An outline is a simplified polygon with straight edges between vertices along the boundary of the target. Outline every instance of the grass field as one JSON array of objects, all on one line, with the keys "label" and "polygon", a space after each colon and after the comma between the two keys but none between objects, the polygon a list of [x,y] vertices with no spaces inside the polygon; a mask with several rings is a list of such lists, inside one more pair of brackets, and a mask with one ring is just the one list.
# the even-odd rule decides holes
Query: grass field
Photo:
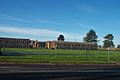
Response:
[{"label": "grass field", "polygon": [[2,51],[3,55],[1,56],[0,57],[0,62],[4,62],[21,63],[42,63],[63,64],[104,64],[119,63],[120,61],[120,51],[112,51],[108,52],[108,51],[90,50],[54,50],[50,49],[52,50],[44,49],[37,49],[21,48],[4,48],[6,49],[2,49]]}]

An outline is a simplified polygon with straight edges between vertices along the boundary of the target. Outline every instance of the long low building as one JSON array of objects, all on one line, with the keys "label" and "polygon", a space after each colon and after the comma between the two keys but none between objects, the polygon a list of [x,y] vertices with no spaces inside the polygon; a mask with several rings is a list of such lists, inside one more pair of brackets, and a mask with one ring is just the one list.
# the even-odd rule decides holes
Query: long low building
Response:
[{"label": "long low building", "polygon": [[93,50],[97,49],[97,44],[95,43],[81,42],[70,42],[56,41],[49,41],[47,42],[46,43],[45,48],[50,49],[78,49],[83,50],[87,49],[88,50]]},{"label": "long low building", "polygon": [[0,47],[4,47],[13,48],[29,48],[30,44],[30,39],[26,39],[12,38],[6,38],[0,37]]},{"label": "long low building", "polygon": [[5,48],[45,48],[45,46],[46,42],[40,42],[36,40],[37,41],[28,39],[12,38],[10,38],[0,37],[0,47]]},{"label": "long low building", "polygon": [[79,42],[71,42],[57,41],[53,41],[41,42],[36,40],[36,41],[28,39],[24,39],[14,38],[6,38],[0,37],[0,47],[15,48],[39,48],[54,49],[74,49],[83,50],[87,49],[88,50],[92,50],[97,49],[97,44],[95,43]]}]

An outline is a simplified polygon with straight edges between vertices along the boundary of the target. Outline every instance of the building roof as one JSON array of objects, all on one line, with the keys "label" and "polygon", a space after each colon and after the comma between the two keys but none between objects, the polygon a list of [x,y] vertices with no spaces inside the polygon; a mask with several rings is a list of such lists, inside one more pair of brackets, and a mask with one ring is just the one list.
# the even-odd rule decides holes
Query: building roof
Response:
[{"label": "building roof", "polygon": [[0,39],[12,39],[17,40],[15,39],[20,40],[29,40],[31,39],[27,39],[17,38],[10,38],[4,37],[0,37]]},{"label": "building roof", "polygon": [[94,44],[96,43],[84,42],[74,42],[62,41],[47,41],[50,42],[62,43],[75,44]]}]

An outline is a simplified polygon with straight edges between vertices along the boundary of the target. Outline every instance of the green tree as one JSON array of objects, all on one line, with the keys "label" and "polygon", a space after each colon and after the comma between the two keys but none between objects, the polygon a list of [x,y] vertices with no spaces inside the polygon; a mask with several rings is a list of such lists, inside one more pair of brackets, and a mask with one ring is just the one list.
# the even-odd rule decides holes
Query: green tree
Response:
[{"label": "green tree", "polygon": [[113,35],[109,33],[110,34],[105,35],[104,39],[106,39],[102,42],[104,43],[103,46],[104,48],[113,47],[115,46],[113,41],[114,37]]},{"label": "green tree", "polygon": [[120,44],[116,46],[118,47],[116,48],[120,48]]},{"label": "green tree", "polygon": [[83,39],[83,41],[88,42],[98,42],[97,38],[99,37],[97,36],[95,31],[91,29],[90,31],[89,29],[89,31]]},{"label": "green tree", "polygon": [[63,35],[59,35],[58,40],[59,41],[64,41],[65,40]]}]

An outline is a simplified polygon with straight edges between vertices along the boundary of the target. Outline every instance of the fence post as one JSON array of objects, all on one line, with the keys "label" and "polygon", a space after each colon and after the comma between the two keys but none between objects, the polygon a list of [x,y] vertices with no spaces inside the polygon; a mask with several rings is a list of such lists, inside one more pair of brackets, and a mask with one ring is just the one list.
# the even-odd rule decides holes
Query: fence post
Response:
[{"label": "fence post", "polygon": [[107,59],[109,63],[110,59],[110,47],[108,47],[108,57],[107,58],[109,59]]},{"label": "fence post", "polygon": [[87,58],[87,48],[85,43],[85,51],[86,55],[85,59],[86,57],[86,63],[88,59]]},{"label": "fence post", "polygon": [[2,51],[0,46],[0,55],[2,55]]},{"label": "fence post", "polygon": [[100,61],[100,48],[98,46],[98,49],[99,59]]}]

